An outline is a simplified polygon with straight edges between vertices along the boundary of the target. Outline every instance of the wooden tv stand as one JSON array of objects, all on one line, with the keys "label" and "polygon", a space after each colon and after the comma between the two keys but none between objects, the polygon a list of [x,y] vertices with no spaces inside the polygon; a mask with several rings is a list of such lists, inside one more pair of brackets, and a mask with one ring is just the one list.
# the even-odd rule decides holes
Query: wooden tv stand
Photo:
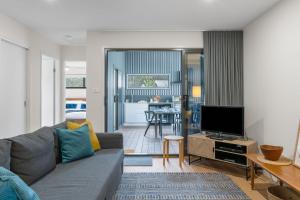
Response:
[{"label": "wooden tv stand", "polygon": [[204,135],[205,134],[198,134],[188,135],[188,148],[189,164],[195,161],[191,161],[191,156],[196,156],[201,158],[205,158],[215,160],[232,164],[245,168],[246,176],[247,180],[249,178],[248,174],[248,170],[250,166],[250,163],[247,158],[246,155],[250,153],[257,153],[257,142],[252,140],[242,141],[244,140],[231,140],[233,141],[225,140],[219,140],[211,139]]}]

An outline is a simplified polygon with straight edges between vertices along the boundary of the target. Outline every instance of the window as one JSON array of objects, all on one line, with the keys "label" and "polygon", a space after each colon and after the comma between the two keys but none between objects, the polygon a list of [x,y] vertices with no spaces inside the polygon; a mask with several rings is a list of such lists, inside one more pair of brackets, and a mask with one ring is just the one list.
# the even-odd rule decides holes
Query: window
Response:
[{"label": "window", "polygon": [[170,78],[169,74],[128,74],[127,77],[127,89],[169,89],[170,85]]},{"label": "window", "polygon": [[84,77],[68,77],[67,75],[66,80],[66,88],[71,89],[82,88],[86,88],[86,78]]}]

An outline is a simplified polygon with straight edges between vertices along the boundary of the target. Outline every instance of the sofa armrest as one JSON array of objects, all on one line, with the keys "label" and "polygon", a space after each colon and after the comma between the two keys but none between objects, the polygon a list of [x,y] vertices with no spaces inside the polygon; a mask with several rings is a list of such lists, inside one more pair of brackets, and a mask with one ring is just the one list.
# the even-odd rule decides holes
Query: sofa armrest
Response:
[{"label": "sofa armrest", "polygon": [[120,133],[96,133],[97,136],[100,142],[101,148],[104,149],[123,149],[123,135]]}]

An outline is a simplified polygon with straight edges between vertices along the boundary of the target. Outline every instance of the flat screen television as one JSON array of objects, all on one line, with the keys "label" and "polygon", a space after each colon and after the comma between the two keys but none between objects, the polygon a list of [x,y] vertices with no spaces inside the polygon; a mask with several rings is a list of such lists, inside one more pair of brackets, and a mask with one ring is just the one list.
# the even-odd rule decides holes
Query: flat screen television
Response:
[{"label": "flat screen television", "polygon": [[244,107],[236,107],[216,106],[202,106],[201,109],[201,127],[202,131],[204,131],[221,134],[240,136],[244,136]]}]

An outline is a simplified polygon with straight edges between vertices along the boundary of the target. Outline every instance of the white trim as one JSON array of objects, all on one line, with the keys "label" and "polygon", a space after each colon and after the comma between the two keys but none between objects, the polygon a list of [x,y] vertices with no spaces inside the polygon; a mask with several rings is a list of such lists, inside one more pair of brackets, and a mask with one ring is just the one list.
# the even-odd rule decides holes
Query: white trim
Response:
[{"label": "white trim", "polygon": [[30,49],[29,48],[22,45],[16,43],[12,41],[1,36],[0,35],[0,40],[2,40],[3,41],[11,44],[17,46],[26,50],[26,51]]}]

